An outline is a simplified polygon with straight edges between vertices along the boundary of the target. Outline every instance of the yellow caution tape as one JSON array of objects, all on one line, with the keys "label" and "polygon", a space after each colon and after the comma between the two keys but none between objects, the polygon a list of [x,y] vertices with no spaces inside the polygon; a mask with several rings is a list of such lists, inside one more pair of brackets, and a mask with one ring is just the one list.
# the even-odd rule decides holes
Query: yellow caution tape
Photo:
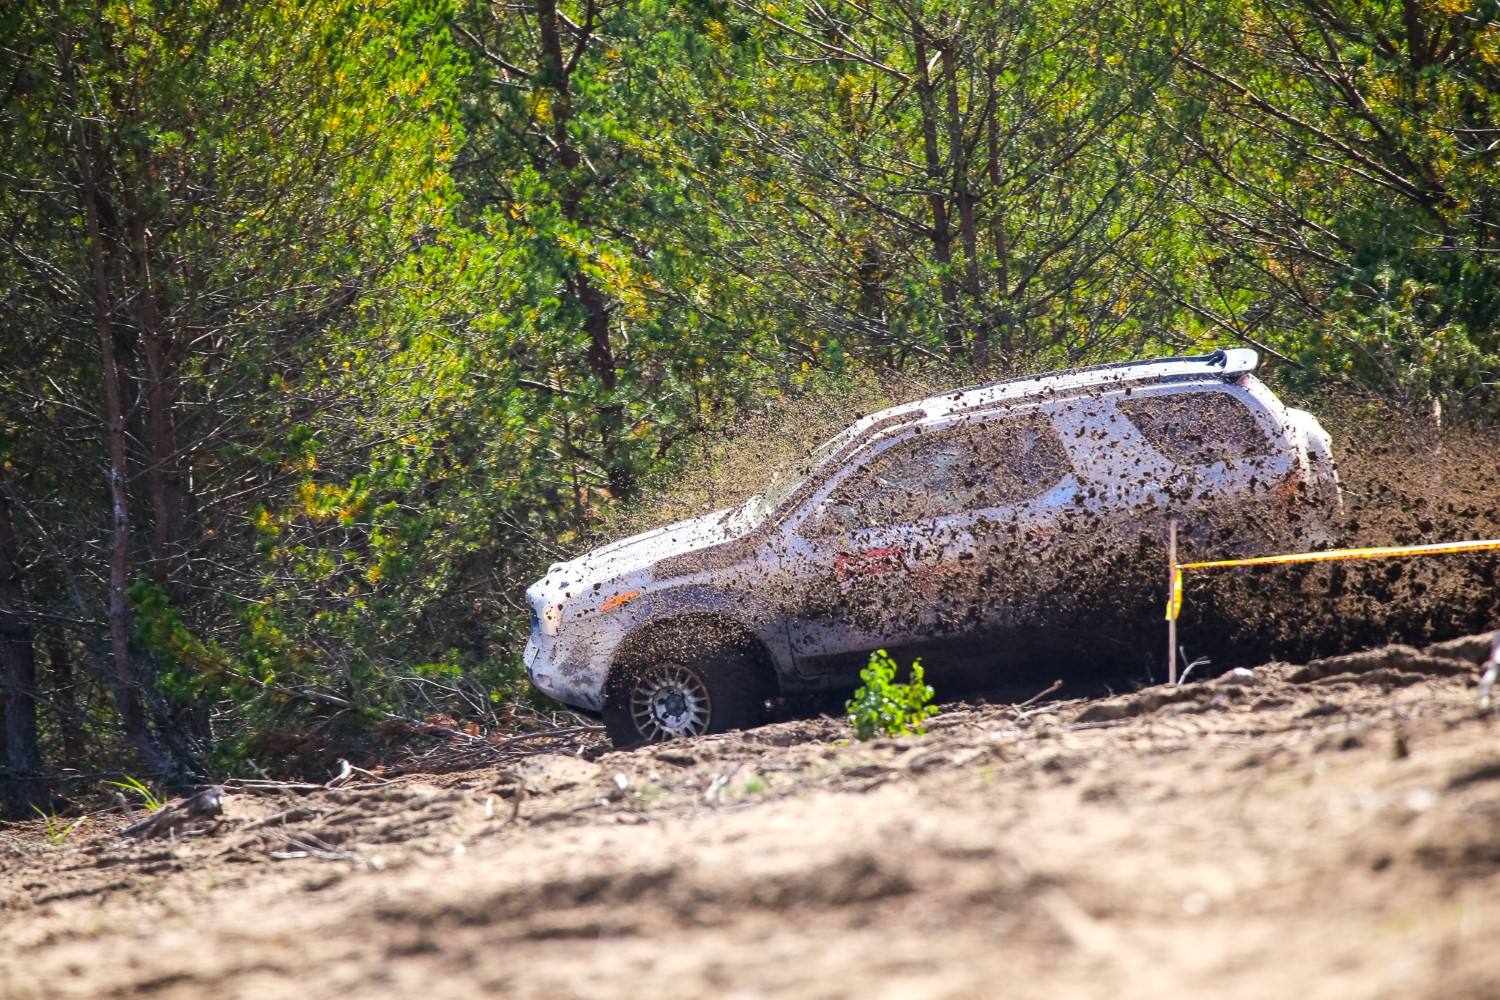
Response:
[{"label": "yellow caution tape", "polygon": [[1332,561],[1352,559],[1412,556],[1430,554],[1453,553],[1500,549],[1500,539],[1426,544],[1427,545],[1372,548],[1343,549],[1239,559],[1179,564],[1179,569],[1286,564],[1291,563]]},{"label": "yellow caution tape", "polygon": [[1173,621],[1179,617],[1183,598],[1183,573],[1181,567],[1174,567],[1172,575],[1166,620]]},{"label": "yellow caution tape", "polygon": [[1460,553],[1500,549],[1500,539],[1437,543],[1423,545],[1342,549],[1238,559],[1186,563],[1175,566],[1167,606],[1166,620],[1177,620],[1182,604],[1183,570],[1193,569],[1256,566],[1378,558],[1394,558],[1436,554]]}]

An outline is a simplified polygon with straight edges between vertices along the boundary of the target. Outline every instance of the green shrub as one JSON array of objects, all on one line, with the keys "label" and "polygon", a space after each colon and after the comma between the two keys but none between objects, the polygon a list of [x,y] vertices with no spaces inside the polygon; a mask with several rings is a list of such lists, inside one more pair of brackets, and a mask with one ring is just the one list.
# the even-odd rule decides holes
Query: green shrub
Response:
[{"label": "green shrub", "polygon": [[937,714],[938,709],[930,704],[934,696],[933,688],[925,684],[919,659],[911,667],[911,682],[907,684],[896,683],[897,664],[883,648],[871,654],[868,665],[860,673],[864,683],[846,704],[846,711],[855,739],[864,741],[882,733],[892,735],[917,735],[925,733],[925,720]]}]

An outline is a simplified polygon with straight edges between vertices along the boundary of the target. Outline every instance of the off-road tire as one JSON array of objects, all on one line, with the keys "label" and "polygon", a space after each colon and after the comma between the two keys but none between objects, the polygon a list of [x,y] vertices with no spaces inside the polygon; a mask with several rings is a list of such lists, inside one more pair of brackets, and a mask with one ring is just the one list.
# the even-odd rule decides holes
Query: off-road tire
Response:
[{"label": "off-road tire", "polygon": [[632,709],[632,696],[660,670],[686,670],[699,680],[708,697],[708,718],[701,731],[683,735],[701,735],[751,727],[762,723],[765,711],[766,687],[758,664],[749,654],[735,649],[715,649],[695,656],[678,654],[649,659],[626,667],[613,685],[602,714],[607,733],[616,748],[623,749],[673,738],[668,735],[644,733],[638,724]]}]

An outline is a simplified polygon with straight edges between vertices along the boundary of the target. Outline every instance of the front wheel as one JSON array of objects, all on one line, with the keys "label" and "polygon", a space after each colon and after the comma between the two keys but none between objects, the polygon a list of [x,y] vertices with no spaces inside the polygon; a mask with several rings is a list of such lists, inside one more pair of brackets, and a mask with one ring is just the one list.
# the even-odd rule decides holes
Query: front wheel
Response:
[{"label": "front wheel", "polygon": [[760,723],[764,708],[764,694],[754,662],[742,655],[724,652],[699,658],[660,658],[626,668],[602,712],[608,735],[617,748],[749,727]]}]

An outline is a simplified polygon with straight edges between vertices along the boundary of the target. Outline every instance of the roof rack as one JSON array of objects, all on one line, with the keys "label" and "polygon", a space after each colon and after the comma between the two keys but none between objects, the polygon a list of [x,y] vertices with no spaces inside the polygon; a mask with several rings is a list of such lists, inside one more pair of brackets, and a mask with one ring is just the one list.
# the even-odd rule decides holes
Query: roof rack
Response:
[{"label": "roof rack", "polygon": [[1099,371],[1128,369],[1169,364],[1195,363],[1222,368],[1224,378],[1232,378],[1254,370],[1260,358],[1255,350],[1244,348],[1218,349],[1202,355],[1161,357],[1101,364],[1021,376],[951,390],[943,395],[966,393],[971,391],[1001,387],[1026,381],[1034,381]]}]

